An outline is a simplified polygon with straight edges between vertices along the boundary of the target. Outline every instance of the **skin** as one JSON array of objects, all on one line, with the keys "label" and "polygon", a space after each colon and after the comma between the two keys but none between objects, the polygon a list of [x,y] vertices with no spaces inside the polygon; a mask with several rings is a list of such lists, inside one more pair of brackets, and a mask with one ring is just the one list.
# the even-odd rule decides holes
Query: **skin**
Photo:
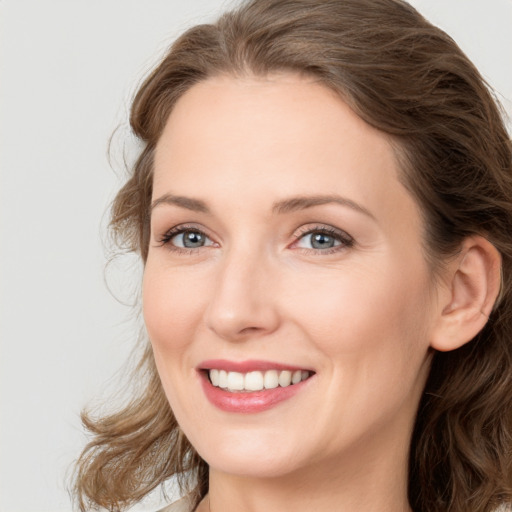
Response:
[{"label": "skin", "polygon": [[[418,402],[428,374],[432,339],[436,337],[446,287],[436,283],[422,251],[422,225],[419,207],[399,181],[397,160],[386,136],[365,123],[331,91],[312,81],[288,73],[264,78],[215,77],[194,86],[177,102],[156,149],[150,244],[143,285],[144,316],[162,385],[182,430],[210,467],[210,495],[197,510],[229,511],[407,511],[407,470],[408,448]],[[264,412],[243,415],[219,410],[205,398],[197,368],[201,361],[220,358],[235,361],[254,359],[272,361],[315,370],[315,374],[297,395]],[[312,196],[342,196],[347,204],[334,202],[274,213],[275,202]],[[181,236],[162,242],[170,229],[181,225],[205,233],[205,246],[180,250]],[[307,231],[321,228],[334,229],[342,235],[333,249],[314,249]],[[161,200],[166,194],[202,200],[210,211],[199,211]]]}]

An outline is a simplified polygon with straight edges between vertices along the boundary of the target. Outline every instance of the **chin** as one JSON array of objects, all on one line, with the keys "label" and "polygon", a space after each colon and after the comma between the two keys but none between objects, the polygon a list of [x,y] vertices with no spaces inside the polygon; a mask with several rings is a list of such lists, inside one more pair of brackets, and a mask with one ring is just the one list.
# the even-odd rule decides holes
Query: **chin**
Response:
[{"label": "chin", "polygon": [[297,470],[299,465],[288,457],[280,457],[262,456],[262,454],[225,454],[215,454],[205,459],[211,469],[220,472],[236,476],[248,478],[277,478],[285,476]]},{"label": "chin", "polygon": [[207,463],[211,469],[225,473],[243,477],[264,478],[281,477],[294,471],[301,466],[296,442],[276,436],[274,429],[273,432],[225,432],[219,436],[211,436],[207,438],[196,439],[192,436],[191,442],[198,453]]}]

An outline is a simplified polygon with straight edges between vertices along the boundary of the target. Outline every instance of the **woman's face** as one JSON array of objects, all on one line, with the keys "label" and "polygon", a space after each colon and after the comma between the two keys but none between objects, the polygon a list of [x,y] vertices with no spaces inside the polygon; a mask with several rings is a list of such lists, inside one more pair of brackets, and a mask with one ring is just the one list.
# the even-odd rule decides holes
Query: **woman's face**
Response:
[{"label": "woman's face", "polygon": [[150,247],[144,275],[143,298],[145,320],[163,387],[182,430],[212,469],[238,475],[279,476],[322,464],[359,461],[369,456],[379,460],[405,450],[428,369],[429,336],[435,321],[435,289],[422,250],[422,228],[418,206],[398,180],[397,161],[386,137],[359,119],[334,93],[315,82],[284,73],[266,79],[218,77],[193,86],[178,102],[167,123],[156,150]]}]

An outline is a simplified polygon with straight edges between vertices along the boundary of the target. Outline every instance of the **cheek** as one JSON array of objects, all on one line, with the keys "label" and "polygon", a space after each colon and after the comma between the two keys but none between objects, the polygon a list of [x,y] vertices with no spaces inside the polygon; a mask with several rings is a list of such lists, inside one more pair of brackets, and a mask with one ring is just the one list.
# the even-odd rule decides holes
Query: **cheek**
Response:
[{"label": "cheek", "polygon": [[318,277],[315,281],[304,282],[291,293],[288,306],[320,349],[333,357],[352,354],[356,357],[367,356],[367,349],[379,352],[401,350],[395,356],[417,349],[424,353],[427,334],[427,311],[429,283],[427,273],[423,271],[422,265],[405,268],[390,260],[385,265],[352,267],[349,272],[341,271]]},{"label": "cheek", "polygon": [[148,261],[144,274],[143,287],[143,312],[146,328],[153,347],[161,351],[178,352],[186,348],[192,338],[195,328],[199,323],[202,317],[204,299],[206,294],[207,283],[197,279],[193,280],[187,279],[187,273],[163,268],[153,265]]},{"label": "cheek", "polygon": [[[374,432],[388,422],[407,421],[413,417],[428,369],[428,281],[425,273],[391,264],[379,267],[380,272],[367,268],[339,274],[338,278],[316,280],[316,286],[311,288],[308,301],[300,300],[300,309],[295,312],[303,332],[307,332],[310,341],[322,355],[319,375],[325,375],[325,405],[318,405],[318,418],[324,418],[330,433],[328,445],[337,444],[344,435],[357,437],[367,427]],[[304,290],[297,290],[294,297],[304,297]],[[341,423],[346,427],[342,432],[338,427]],[[333,403],[341,405],[333,409]]]},{"label": "cheek", "polygon": [[146,328],[152,347],[156,366],[166,395],[174,414],[184,426],[188,426],[188,418],[200,417],[201,412],[197,403],[183,398],[189,395],[188,378],[195,379],[195,373],[187,351],[195,336],[195,331],[201,320],[203,313],[203,306],[200,301],[205,294],[205,290],[199,288],[201,281],[194,281],[193,286],[185,272],[154,264],[149,259],[144,272],[143,287],[143,312]]}]

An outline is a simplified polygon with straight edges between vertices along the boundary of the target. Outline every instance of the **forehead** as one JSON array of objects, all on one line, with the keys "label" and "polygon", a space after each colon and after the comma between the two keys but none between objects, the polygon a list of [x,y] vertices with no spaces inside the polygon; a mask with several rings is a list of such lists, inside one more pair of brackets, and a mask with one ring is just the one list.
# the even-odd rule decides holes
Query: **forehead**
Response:
[{"label": "forehead", "polygon": [[282,74],[263,78],[253,77],[235,78],[228,76],[214,77],[193,86],[178,100],[167,122],[158,144],[157,156],[171,150],[178,156],[182,143],[188,140],[202,138],[203,142],[202,149],[210,149],[231,145],[233,155],[237,143],[243,142],[245,147],[248,137],[252,137],[250,142],[255,152],[263,146],[269,150],[268,139],[272,138],[280,147],[292,145],[297,153],[300,149],[296,144],[307,138],[310,146],[318,145],[322,149],[342,147],[344,143],[372,145],[376,151],[380,149],[389,152],[387,137],[364,122],[346,105],[336,93],[314,80],[294,75]]},{"label": "forehead", "polygon": [[[178,100],[158,143],[155,158],[154,197],[169,192],[221,202],[239,200],[241,208],[248,207],[252,194],[273,201],[289,195],[339,193],[363,205],[375,203],[379,208],[395,211],[404,199],[414,210],[414,202],[398,179],[398,167],[394,152],[387,136],[364,122],[333,91],[313,80],[289,74],[282,74],[263,78],[252,77],[236,78],[225,76],[208,79],[193,86]],[[237,189],[236,197],[231,193]]]}]

